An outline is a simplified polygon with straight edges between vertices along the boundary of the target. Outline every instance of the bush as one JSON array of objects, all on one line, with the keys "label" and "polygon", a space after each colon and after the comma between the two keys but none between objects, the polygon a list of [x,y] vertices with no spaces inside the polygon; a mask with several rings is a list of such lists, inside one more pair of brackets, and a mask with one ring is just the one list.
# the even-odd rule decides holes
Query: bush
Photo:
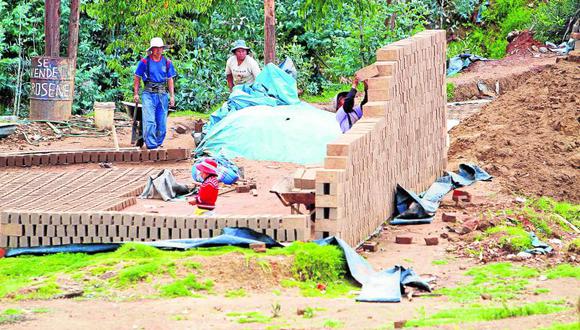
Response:
[{"label": "bush", "polygon": [[577,19],[579,14],[580,2],[579,0],[552,0],[540,4],[537,10],[533,15],[534,29],[535,33],[534,36],[539,40],[543,42],[550,41],[557,43],[565,38],[565,33],[571,20],[575,17]]},{"label": "bush", "polygon": [[303,243],[297,242],[287,248],[294,256],[294,261],[292,269],[295,278],[302,281],[331,282],[341,279],[346,274],[346,265],[343,253],[337,246],[320,246],[314,243]]}]

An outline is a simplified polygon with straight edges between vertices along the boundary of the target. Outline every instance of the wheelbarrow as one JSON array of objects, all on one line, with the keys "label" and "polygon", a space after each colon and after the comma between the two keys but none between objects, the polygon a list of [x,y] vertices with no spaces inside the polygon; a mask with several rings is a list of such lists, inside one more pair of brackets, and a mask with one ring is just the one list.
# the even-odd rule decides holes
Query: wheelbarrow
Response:
[{"label": "wheelbarrow", "polygon": [[[315,204],[315,190],[294,189],[293,184],[293,178],[285,177],[271,188],[270,192],[275,194],[284,206],[291,207],[291,214],[311,214],[314,212]],[[304,213],[300,211],[300,205],[304,205],[308,212]]]}]

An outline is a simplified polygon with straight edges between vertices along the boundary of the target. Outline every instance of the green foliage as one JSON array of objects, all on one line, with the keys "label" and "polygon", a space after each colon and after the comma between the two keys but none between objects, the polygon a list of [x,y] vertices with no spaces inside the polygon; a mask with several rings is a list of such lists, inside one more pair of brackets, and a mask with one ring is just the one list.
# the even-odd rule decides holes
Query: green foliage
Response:
[{"label": "green foliage", "polygon": [[[548,215],[553,214],[559,215],[570,222],[578,228],[580,225],[580,205],[576,204],[572,204],[567,202],[559,202],[552,199],[548,197],[542,197],[536,200],[531,199],[528,205]],[[568,226],[560,220],[561,221],[556,221],[564,228],[562,229],[571,230]]]},{"label": "green foliage", "polygon": [[243,297],[247,296],[247,292],[242,288],[235,290],[229,290],[225,293],[225,297],[228,298],[236,298]]},{"label": "green foliage", "polygon": [[124,286],[148,279],[152,275],[158,273],[161,269],[160,263],[152,262],[127,267],[120,272],[118,276],[118,286]]},{"label": "green foliage", "polygon": [[568,309],[563,301],[547,301],[545,302],[538,302],[512,307],[506,305],[494,307],[483,307],[476,305],[471,307],[457,308],[440,311],[429,316],[418,319],[408,321],[404,327],[413,327],[434,326],[448,324],[471,322],[491,321],[496,320],[514,317],[537,315],[550,314],[562,311]]},{"label": "green foliage", "polygon": [[353,292],[360,289],[360,288],[345,280],[341,280],[333,282],[325,283],[326,287],[325,290],[321,290],[316,287],[319,283],[311,281],[304,282],[291,279],[286,279],[281,281],[281,285],[286,288],[295,287],[299,288],[303,297],[320,297],[331,298],[354,297]]},{"label": "green foliage", "polygon": [[344,323],[341,321],[333,319],[326,319],[323,324],[323,327],[328,328],[340,328],[344,327]]},{"label": "green foliage", "polygon": [[436,292],[446,295],[453,301],[466,302],[478,300],[482,294],[487,294],[491,295],[493,299],[505,300],[515,298],[518,293],[524,290],[528,283],[527,279],[538,276],[539,272],[533,268],[515,266],[510,263],[496,263],[483,266],[474,267],[464,274],[473,277],[472,283],[463,284],[456,287],[440,289]]},{"label": "green foliage", "polygon": [[432,263],[434,265],[444,265],[448,264],[448,261],[446,260],[433,260]]},{"label": "green foliage", "polygon": [[267,316],[258,311],[253,311],[255,312],[231,312],[226,314],[227,316],[235,318],[238,323],[243,323],[241,324],[250,323],[269,323],[272,319],[272,317]]},{"label": "green foliage", "polygon": [[196,291],[208,291],[212,289],[214,285],[213,281],[207,280],[204,282],[199,282],[195,275],[191,274],[181,280],[177,280],[171,284],[165,285],[160,287],[160,291],[162,296],[171,298],[175,297],[196,296]]},{"label": "green foliage", "polygon": [[561,264],[557,266],[548,270],[546,273],[547,278],[551,279],[562,278],[564,277],[580,279],[580,266],[576,266],[569,264]]},{"label": "green foliage", "polygon": [[336,281],[342,278],[346,271],[346,265],[342,250],[335,246],[320,246],[314,243],[306,243],[296,242],[287,248],[289,252],[293,253],[294,257],[294,262],[292,270],[295,278],[302,281],[308,281],[331,282]]},{"label": "green foliage", "polygon": [[447,100],[450,101],[454,99],[455,91],[455,85],[452,83],[448,82],[447,84],[446,82],[446,86]]},{"label": "green foliage", "polygon": [[512,252],[518,252],[523,251],[527,249],[532,248],[532,241],[528,232],[523,229],[519,227],[499,226],[490,228],[484,232],[488,235],[492,235],[498,233],[502,235],[499,239],[499,243],[501,247]]},{"label": "green foliage", "polygon": [[577,19],[579,17],[578,8],[580,8],[580,0],[550,0],[552,1],[541,2],[533,16],[535,34],[535,38],[543,42],[550,41],[557,43],[564,40],[566,31],[571,21],[573,22],[574,17]]},{"label": "green foliage", "polygon": [[580,329],[580,325],[577,321],[576,322],[568,323],[554,323],[549,326],[550,327],[536,329],[539,330],[576,330]]}]

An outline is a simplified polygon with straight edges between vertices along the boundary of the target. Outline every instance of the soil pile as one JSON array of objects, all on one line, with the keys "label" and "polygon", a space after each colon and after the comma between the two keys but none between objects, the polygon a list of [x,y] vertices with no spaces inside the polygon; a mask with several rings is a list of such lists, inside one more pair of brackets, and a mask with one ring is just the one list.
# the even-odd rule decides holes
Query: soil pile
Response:
[{"label": "soil pile", "polygon": [[576,203],[580,202],[580,96],[577,89],[580,82],[580,72],[578,64],[565,61],[561,61],[530,78],[525,84],[503,95],[495,101],[483,108],[481,112],[467,119],[451,131],[452,142],[448,157],[452,161],[473,161],[479,164],[500,180],[505,187],[519,193],[538,196],[549,196],[559,200],[566,200]]},{"label": "soil pile", "polygon": [[513,55],[517,54],[525,56],[532,56],[532,52],[527,51],[533,47],[531,46],[541,47],[545,46],[540,42],[533,38],[533,34],[530,31],[526,30],[516,36],[508,45],[506,51],[507,55]]}]

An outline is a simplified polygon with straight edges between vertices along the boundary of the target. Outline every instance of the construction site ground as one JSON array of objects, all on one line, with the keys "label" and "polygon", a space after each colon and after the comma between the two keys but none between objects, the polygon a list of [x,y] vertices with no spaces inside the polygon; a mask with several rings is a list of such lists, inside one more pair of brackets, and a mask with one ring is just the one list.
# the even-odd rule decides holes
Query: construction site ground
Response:
[{"label": "construction site ground", "polygon": [[[192,260],[201,264],[198,278],[214,280],[215,286],[211,292],[199,291],[200,297],[164,298],[154,294],[160,284],[154,278],[116,292],[96,297],[82,295],[72,298],[19,300],[7,297],[0,300],[0,310],[13,309],[21,315],[0,323],[0,329],[76,329],[80,328],[153,329],[314,329],[333,328],[356,329],[392,329],[396,320],[425,320],[435,313],[461,308],[455,314],[475,305],[482,307],[520,306],[537,302],[556,302],[565,308],[558,312],[459,324],[448,322],[423,328],[458,329],[530,329],[547,328],[554,324],[577,324],[579,317],[580,280],[578,251],[566,251],[566,245],[579,235],[570,232],[553,230],[557,235],[551,237],[555,254],[516,259],[511,252],[485,243],[494,241],[494,236],[487,236],[481,224],[494,225],[506,219],[506,212],[523,209],[524,198],[547,196],[557,200],[579,202],[577,154],[580,144],[579,101],[577,92],[579,67],[576,63],[556,62],[553,57],[530,57],[524,59],[477,63],[470,71],[448,80],[471,85],[477,72],[493,79],[524,79],[509,77],[515,70],[504,70],[517,62],[518,74],[525,74],[526,81],[490,102],[453,106],[451,117],[463,121],[451,131],[448,171],[455,171],[459,163],[473,161],[494,175],[492,182],[478,182],[461,190],[472,194],[471,202],[456,204],[449,194],[444,198],[432,224],[396,227],[385,224],[382,231],[370,239],[380,246],[377,252],[360,252],[376,270],[401,265],[412,268],[424,278],[433,278],[434,294],[411,298],[404,297],[401,303],[382,304],[355,303],[357,287],[337,295],[313,289],[317,296],[308,298],[300,288],[284,286],[284,279],[290,278],[292,258],[288,256],[249,257],[239,252],[210,256],[196,256]],[[236,164],[243,166],[246,178],[254,178],[258,187],[258,195],[230,192],[219,197],[217,212],[224,214],[287,214],[291,212],[268,190],[281,178],[291,174],[299,165],[293,164],[237,159]],[[516,267],[529,267],[537,270],[537,274],[524,278],[527,282],[510,297],[502,299],[483,294],[474,298],[456,288],[470,287],[475,278],[465,274],[472,268],[492,265],[497,262],[504,262]],[[172,169],[179,182],[191,183],[191,161],[171,163],[114,164],[112,169],[101,168],[98,164],[90,164],[7,170],[34,172],[56,172],[76,170],[110,171],[135,168]],[[67,138],[31,145],[20,138],[1,142],[0,151],[100,148],[113,146],[112,136],[102,138]],[[175,214],[188,214],[192,208],[184,202],[165,202],[154,200],[139,200],[137,204],[124,209],[130,211]],[[167,147],[194,147],[191,135],[175,133],[171,128],[179,124],[191,126],[193,118],[169,117]],[[57,280],[66,291],[77,292],[94,278],[72,278],[64,271]],[[545,276],[557,264],[570,264],[574,270],[572,276]],[[130,127],[121,127],[118,131],[121,146],[129,147]],[[456,232],[473,219],[478,220],[473,232],[462,235]],[[442,222],[443,213],[456,213],[461,220],[456,223]],[[509,293],[511,282],[520,278],[508,276],[497,281]],[[542,153],[547,157],[554,157],[554,164],[535,160],[534,153]],[[406,245],[394,243],[397,236],[412,237],[414,243]],[[439,245],[425,246],[424,237],[438,237]],[[498,147],[498,139],[509,132],[510,143]],[[254,314],[253,322],[243,323],[242,315]],[[541,148],[541,140],[551,143],[550,148]],[[547,115],[531,116],[534,109]],[[464,100],[474,98],[466,90]],[[554,123],[553,117],[561,118],[558,125]],[[537,92],[542,81],[544,89]],[[245,294],[232,295],[237,290]]]}]

